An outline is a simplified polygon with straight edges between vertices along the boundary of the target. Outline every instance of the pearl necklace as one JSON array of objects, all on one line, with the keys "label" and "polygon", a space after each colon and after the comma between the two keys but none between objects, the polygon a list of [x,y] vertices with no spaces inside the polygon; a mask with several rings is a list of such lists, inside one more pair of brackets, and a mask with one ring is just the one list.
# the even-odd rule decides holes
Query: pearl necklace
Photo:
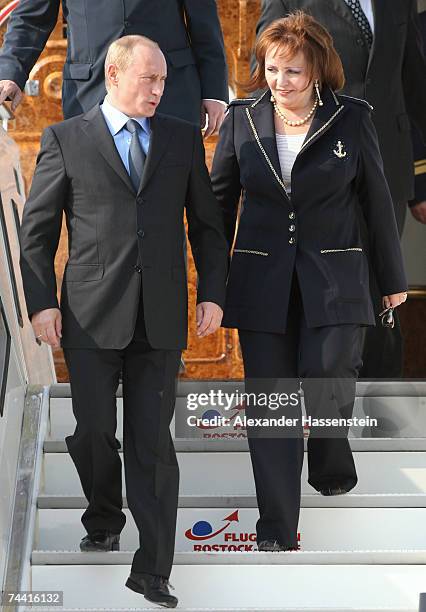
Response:
[{"label": "pearl necklace", "polygon": [[302,119],[296,121],[292,121],[286,118],[285,116],[278,107],[274,98],[271,95],[271,100],[273,103],[274,108],[276,113],[282,120],[286,125],[293,127],[299,126],[305,124],[311,117],[315,111],[318,105],[318,100],[316,99],[313,106],[308,114]]}]

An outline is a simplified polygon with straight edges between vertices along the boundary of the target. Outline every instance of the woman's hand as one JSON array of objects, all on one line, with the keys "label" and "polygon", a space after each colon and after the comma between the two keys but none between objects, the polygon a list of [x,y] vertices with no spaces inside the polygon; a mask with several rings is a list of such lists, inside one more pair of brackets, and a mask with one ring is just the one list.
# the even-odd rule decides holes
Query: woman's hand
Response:
[{"label": "woman's hand", "polygon": [[392,294],[387,296],[383,296],[382,303],[383,303],[383,307],[386,309],[390,307],[395,308],[407,300],[407,293],[406,292],[402,293]]}]

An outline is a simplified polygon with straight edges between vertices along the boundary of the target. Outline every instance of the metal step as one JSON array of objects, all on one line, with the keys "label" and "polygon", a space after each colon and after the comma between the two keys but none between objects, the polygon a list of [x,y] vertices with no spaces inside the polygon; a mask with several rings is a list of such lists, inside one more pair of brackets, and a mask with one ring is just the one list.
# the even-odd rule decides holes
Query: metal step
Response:
[{"label": "metal step", "polygon": [[[424,566],[414,565],[357,565],[353,566],[295,565],[243,565],[175,565],[169,580],[175,586],[180,610],[214,610],[218,612],[241,610],[264,612],[268,610],[302,610],[329,612],[357,611],[416,612],[418,608],[419,594],[425,589],[426,573]],[[130,568],[122,565],[64,565],[60,566],[32,566],[32,591],[64,591],[64,607],[79,609],[102,608],[117,610],[131,608],[143,610],[146,603],[143,597],[124,587]]]},{"label": "metal step", "polygon": [[[262,552],[200,553],[175,553],[173,565],[268,565],[412,565],[426,564],[426,550],[381,551],[369,550],[366,551],[305,551],[266,553]],[[31,561],[33,566],[40,565],[131,565],[134,555],[132,551],[85,553],[78,551],[54,551],[34,550],[32,554]]]},{"label": "metal step", "polygon": [[[426,437],[424,438],[349,438],[349,440],[352,451],[363,452],[372,452],[376,451],[385,452],[400,451],[398,452],[426,451]],[[221,438],[216,439],[176,439],[174,442],[176,452],[184,453],[215,452],[248,452],[248,444],[246,439]],[[63,453],[68,452],[64,439],[46,439],[44,443],[44,453]],[[305,440],[305,449],[306,451],[307,440]],[[122,439],[119,440],[122,446]]]},{"label": "metal step", "polygon": [[[282,606],[273,608],[270,607],[266,608],[231,607],[222,608],[201,607],[191,608],[187,607],[183,608],[179,605],[177,609],[181,612],[278,612],[354,612],[355,608],[349,608],[311,607],[307,608]],[[119,607],[111,608],[78,608],[60,607],[59,612],[158,612],[159,607],[147,607],[139,605],[137,608],[117,608]],[[412,612],[406,608],[373,608],[358,607],[355,612]],[[58,612],[58,608],[34,607],[22,609],[26,612],[32,612],[36,611],[43,612]],[[413,612],[418,612],[417,608],[412,608]],[[146,602],[147,606],[150,603]]]},{"label": "metal step", "polygon": [[[299,523],[299,550],[314,552],[327,551],[342,552],[383,551],[426,551],[426,508],[302,508]],[[227,508],[182,508],[178,510],[175,552],[252,552],[256,550],[256,538],[255,527],[258,516],[257,508]],[[48,551],[78,551],[80,540],[87,534],[81,523],[82,509],[38,509],[37,527],[33,549]],[[134,551],[138,546],[138,531],[129,510],[125,508],[126,524],[121,535],[121,551]],[[426,563],[426,557],[423,552],[422,563]]]},{"label": "metal step", "polygon": [[[356,392],[358,397],[426,397],[426,381],[417,379],[410,380],[406,379],[402,380],[395,380],[387,379],[385,380],[369,380],[358,381],[356,385]],[[242,380],[179,380],[177,387],[177,396],[184,396],[190,393],[208,393],[212,390],[217,391],[231,392],[235,390],[243,391],[244,385]],[[51,398],[71,398],[70,383],[58,383],[50,386],[49,390]],[[117,397],[122,397],[122,386],[120,384],[117,390]]]},{"label": "metal step", "polygon": [[[37,607],[25,608],[22,612],[59,612],[88,612],[158,612],[159,607],[147,607],[139,605],[137,608],[117,608],[119,607],[111,608],[74,608],[64,607],[56,608]],[[349,612],[348,608],[312,607],[307,608],[303,607],[291,608],[281,606],[277,608],[256,608],[255,610],[261,612]],[[412,612],[406,608],[385,608],[363,608],[358,607],[356,612]],[[183,608],[179,605],[177,609],[181,612],[217,612],[218,608],[205,607],[189,608],[187,607]],[[253,608],[240,607],[224,608],[220,608],[220,612],[254,612]],[[413,608],[413,612],[417,612],[417,608]],[[355,611],[352,607],[351,612]]]},{"label": "metal step", "polygon": [[[421,382],[411,382],[397,383],[388,382],[384,383],[357,383],[357,397],[354,409],[354,416],[361,417],[369,416],[377,419],[377,426],[353,427],[350,434],[357,438],[362,437],[417,438],[426,436],[426,384]],[[233,414],[234,406],[230,411],[210,403],[192,412],[187,409],[187,393],[201,392],[208,393],[220,390],[225,393],[243,392],[244,388],[241,381],[195,381],[191,382],[181,382],[178,387],[178,393],[172,431],[177,439],[189,438],[210,440],[214,437],[235,438],[246,434],[240,427],[211,427],[207,430],[203,428],[187,426],[188,415],[204,416],[213,410],[219,415],[228,417]],[[51,418],[49,434],[52,439],[61,438],[73,431],[75,422],[72,412],[69,386],[56,391],[51,388],[50,411]],[[117,403],[118,409],[117,436],[122,437],[122,427],[123,413],[121,393],[119,388]]]},{"label": "metal step", "polygon": [[[218,453],[179,453],[178,458],[181,472],[180,495],[186,495],[213,496],[254,495],[255,491],[249,453]],[[390,493],[409,494],[426,494],[426,455],[421,452],[363,452],[354,454],[359,480],[352,493],[357,494],[386,494]],[[82,492],[77,472],[69,455],[64,453],[50,453],[43,456],[43,476],[44,488],[39,493],[54,495],[67,495],[80,496]],[[302,478],[302,494],[315,494],[314,490],[307,482],[307,463],[305,460]],[[123,495],[125,490],[124,474],[123,476]]]},{"label": "metal step", "polygon": [[[426,494],[348,494],[336,496],[323,496],[316,493],[301,495],[301,507],[312,508],[426,508]],[[183,508],[257,508],[256,495],[213,496],[183,495],[179,497],[178,507]],[[87,505],[87,500],[84,496],[48,495],[43,495],[38,496],[37,504],[40,509],[84,509]],[[127,498],[123,496],[123,507],[128,507]]]}]

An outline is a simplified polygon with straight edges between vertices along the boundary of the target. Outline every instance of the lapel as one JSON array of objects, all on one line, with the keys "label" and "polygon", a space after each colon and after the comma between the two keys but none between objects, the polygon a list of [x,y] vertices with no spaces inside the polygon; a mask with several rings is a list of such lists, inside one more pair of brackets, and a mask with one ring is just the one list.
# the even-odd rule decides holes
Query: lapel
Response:
[{"label": "lapel", "polygon": [[168,121],[166,116],[159,114],[155,114],[150,121],[151,133],[150,144],[140,187],[138,193],[140,193],[145,187],[152,176],[157,166],[167,149],[172,130],[172,123]]},{"label": "lapel", "polygon": [[356,31],[360,32],[358,25],[349,7],[344,0],[323,0],[325,4],[329,5],[330,9],[338,15],[343,19],[348,22],[351,27],[356,29]]},{"label": "lapel", "polygon": [[[83,118],[83,130],[95,144],[99,152],[131,191],[135,193],[130,177],[124,165],[118,152],[113,138],[109,130],[99,105],[95,105]],[[167,129],[167,119],[161,115],[156,115],[150,120],[151,132],[150,144],[141,183],[138,194],[145,188],[167,147],[169,141],[171,129]]]},{"label": "lapel", "polygon": [[271,93],[268,88],[253,104],[245,108],[246,118],[251,136],[257,144],[256,148],[262,159],[269,169],[275,179],[275,183],[282,193],[283,192],[288,196],[282,177],[275,135],[274,110],[270,99]]},{"label": "lapel", "polygon": [[373,43],[370,54],[367,70],[367,76],[371,68],[374,59],[376,55],[376,49],[380,49],[380,42],[382,39],[382,33],[386,31],[390,33],[390,32],[394,31],[387,27],[386,20],[389,18],[390,6],[386,7],[384,0],[372,0],[372,4],[374,17],[374,32]]},{"label": "lapel", "polygon": [[[325,0],[332,10],[349,24],[359,36],[362,36],[361,31],[350,9],[345,0]],[[374,28],[373,43],[369,53],[369,59],[368,66],[370,66],[376,44],[376,39],[383,25],[383,19],[384,15],[382,13],[385,6],[385,0],[371,0],[374,18]],[[368,50],[366,47],[366,51],[368,54]]]},{"label": "lapel", "polygon": [[106,123],[99,104],[89,111],[83,117],[83,129],[85,132],[94,143],[100,153],[111,167],[118,175],[130,190],[134,193],[134,189],[128,173],[117,150],[115,143]]},{"label": "lapel", "polygon": [[[256,144],[256,149],[267,166],[276,186],[289,197],[282,179],[275,135],[274,112],[270,99],[270,91],[269,89],[252,104],[245,109],[246,117],[251,135]],[[324,87],[321,95],[323,102],[323,106],[318,106],[302,147],[298,155],[299,156],[323,135],[336,120],[345,107],[328,87]]]},{"label": "lapel", "polygon": [[303,153],[326,132],[338,117],[345,107],[338,99],[332,90],[328,87],[323,87],[321,95],[323,106],[318,106],[315,113],[304,142],[298,155]]}]

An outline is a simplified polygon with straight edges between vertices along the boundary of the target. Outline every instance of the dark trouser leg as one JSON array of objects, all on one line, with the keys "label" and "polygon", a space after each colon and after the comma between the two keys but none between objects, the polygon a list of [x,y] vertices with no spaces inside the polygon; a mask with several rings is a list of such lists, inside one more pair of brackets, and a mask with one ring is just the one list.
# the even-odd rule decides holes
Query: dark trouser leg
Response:
[{"label": "dark trouser leg", "polygon": [[[257,522],[257,541],[268,540],[277,540],[285,547],[297,547],[297,529],[300,511],[301,479],[304,452],[302,427],[293,429],[292,437],[263,438],[261,432],[253,438],[248,428],[248,440],[256,488],[257,500],[260,518]],[[239,335],[245,369],[246,391],[250,392],[252,387],[268,392],[277,390],[277,385],[285,392],[291,393],[298,389],[290,388],[294,385],[297,374],[298,330],[299,303],[294,303],[289,318],[289,323],[286,334],[278,334],[239,330]],[[291,415],[300,418],[300,408]],[[273,411],[267,410],[265,416],[274,416]],[[251,411],[246,408],[246,414],[250,417]],[[278,379],[292,379],[287,383]],[[258,411],[252,411],[254,416],[259,416]]]},{"label": "dark trouser leg", "polygon": [[122,362],[120,351],[108,350],[64,349],[64,354],[70,377],[73,410],[77,423],[74,434],[65,439],[69,452],[78,472],[84,493],[89,503],[81,519],[88,533],[102,528],[119,534],[125,525],[126,518],[122,510],[122,480],[121,476],[122,464],[118,452],[119,444],[115,438],[116,428],[116,393]]},{"label": "dark trouser leg", "polygon": [[139,531],[140,547],[135,554],[132,565],[132,571],[149,573],[168,577],[173,563],[179,479],[179,471],[169,427],[173,414],[175,402],[176,380],[179,367],[181,352],[153,349],[146,340],[134,340],[125,350],[123,374],[124,424],[124,456],[127,498],[129,507]]},{"label": "dark trouser leg", "polygon": [[[364,343],[362,356],[363,364],[359,374],[359,378],[401,378],[403,367],[403,340],[399,317],[397,309],[394,310],[395,327],[391,329],[382,326],[377,316],[383,309],[382,304],[382,296],[370,262],[369,264],[370,288],[374,311],[376,315],[376,326],[364,328]],[[399,233],[401,237],[405,221],[407,209],[407,202],[393,204]]]},{"label": "dark trouser leg", "polygon": [[[351,418],[355,396],[355,388],[356,380],[361,363],[360,357],[362,334],[360,327],[356,325],[341,325],[309,329],[303,324],[301,332],[300,374],[303,380],[306,413],[314,418]],[[330,438],[325,428],[311,428],[308,444],[308,453],[309,483],[318,490],[330,487],[340,487],[347,491],[351,490],[357,483],[357,476],[352,454],[347,436],[348,427],[331,428]]]}]

